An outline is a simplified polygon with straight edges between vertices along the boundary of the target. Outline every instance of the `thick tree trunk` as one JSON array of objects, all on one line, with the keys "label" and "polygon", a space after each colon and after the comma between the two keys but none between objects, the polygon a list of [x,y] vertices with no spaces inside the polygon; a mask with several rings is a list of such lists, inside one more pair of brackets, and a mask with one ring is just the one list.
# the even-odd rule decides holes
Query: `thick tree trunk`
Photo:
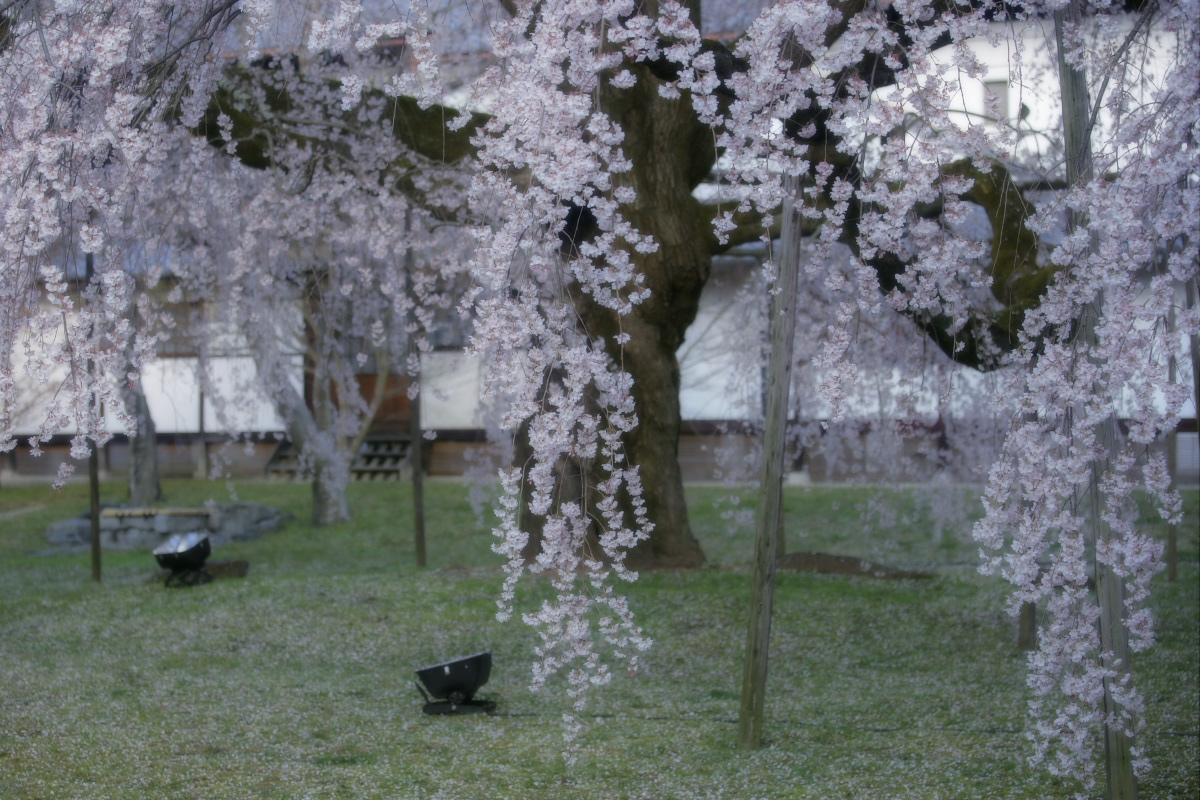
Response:
[{"label": "thick tree trunk", "polygon": [[339,461],[333,433],[329,431],[332,424],[327,376],[323,374],[313,375],[314,397],[311,407],[291,382],[281,359],[270,357],[275,344],[265,337],[251,340],[251,349],[259,375],[268,376],[272,371],[277,374],[264,379],[271,390],[274,404],[286,427],[289,438],[296,451],[304,453],[311,467],[312,525],[321,526],[347,520],[351,516],[345,493],[348,475],[329,478],[333,470],[349,470],[349,462]]},{"label": "thick tree trunk", "polygon": [[[680,416],[678,399],[679,371],[673,352],[647,346],[647,342],[635,332],[620,361],[635,379],[634,391],[640,425],[624,439],[629,462],[640,467],[646,507],[654,528],[649,538],[628,555],[626,564],[634,569],[684,569],[702,566],[704,555],[690,528],[678,455]],[[604,476],[585,476],[586,466],[573,459],[562,458],[555,467],[555,509],[562,503],[577,502]],[[520,521],[522,530],[530,535],[522,554],[526,561],[532,561],[541,550],[543,517],[527,512],[533,487],[527,482],[524,488]],[[528,440],[527,425],[517,431],[514,443],[514,465],[523,466],[530,462],[533,452]],[[582,309],[601,317],[606,316],[593,306]],[[632,520],[632,511],[625,502],[626,520]],[[598,543],[593,540],[592,552],[599,553]],[[625,319],[625,330],[631,330],[630,319]]]},{"label": "thick tree trunk", "polygon": [[[632,171],[620,177],[637,192],[637,199],[622,210],[640,232],[653,236],[659,247],[655,253],[634,255],[651,295],[623,319],[592,301],[590,295],[576,292],[576,306],[591,336],[603,336],[612,357],[632,376],[639,425],[625,440],[629,461],[640,468],[646,506],[654,528],[649,539],[630,552],[628,564],[635,569],[699,567],[705,557],[690,527],[678,454],[681,414],[679,401],[680,373],[676,353],[696,315],[701,293],[710,271],[714,240],[707,212],[692,196],[692,189],[708,174],[715,157],[711,130],[697,122],[689,100],[662,99],[648,67],[638,67],[638,84],[631,89],[617,90],[607,87],[600,91],[600,107],[625,130],[624,152],[634,164]],[[629,341],[622,350],[614,341],[619,331],[629,334]]]},{"label": "thick tree trunk", "polygon": [[[140,379],[134,382],[122,382],[122,398],[126,411],[134,421],[136,428],[129,433],[129,459],[128,472],[130,505],[143,507],[152,505],[163,500],[157,454],[157,430]],[[141,330],[144,324],[136,302],[131,302],[127,308],[127,313],[135,329]],[[134,371],[131,341],[125,355],[127,371]]]},{"label": "thick tree trunk", "polygon": [[634,393],[640,425],[625,439],[629,461],[640,468],[645,501],[654,529],[649,537],[629,554],[627,562],[634,569],[673,569],[698,567],[704,563],[704,555],[691,530],[678,457],[678,441],[681,424],[679,397],[680,373],[675,353],[678,346],[672,338],[665,341],[657,337],[654,322],[635,314],[634,320],[625,320],[625,329],[631,333],[631,340],[624,352],[623,364],[634,378]]},{"label": "thick tree trunk", "polygon": [[[562,458],[555,467],[555,483],[556,491],[552,511],[556,513],[564,502],[578,502],[583,499],[584,485],[581,466],[577,460]],[[519,520],[522,531],[528,533],[528,539],[522,550],[522,557],[527,564],[533,562],[542,550],[544,517],[529,512],[534,487],[530,481],[524,481]],[[514,465],[521,466],[528,464],[533,455],[533,449],[528,440],[528,425],[521,425],[514,439]],[[594,532],[590,532],[591,551],[597,554],[600,550]]]},{"label": "thick tree trunk", "polygon": [[[612,356],[634,377],[634,392],[639,424],[625,439],[627,460],[640,468],[646,509],[654,528],[649,538],[629,553],[626,564],[635,570],[696,568],[704,564],[704,554],[691,531],[678,456],[678,440],[681,424],[679,399],[680,373],[672,339],[665,343],[656,336],[659,326],[636,314],[621,321],[624,330],[632,335],[623,352],[613,349]],[[555,507],[564,502],[578,502],[603,476],[584,476],[587,466],[566,457],[555,466]],[[521,528],[530,535],[522,554],[528,562],[540,552],[542,518],[528,512],[531,486],[526,483],[521,512]],[[615,322],[615,316],[606,310],[582,301],[576,304],[592,333]],[[527,426],[520,427],[514,440],[514,465],[525,466],[534,454],[528,442]],[[627,520],[632,520],[632,510],[624,503]]]}]

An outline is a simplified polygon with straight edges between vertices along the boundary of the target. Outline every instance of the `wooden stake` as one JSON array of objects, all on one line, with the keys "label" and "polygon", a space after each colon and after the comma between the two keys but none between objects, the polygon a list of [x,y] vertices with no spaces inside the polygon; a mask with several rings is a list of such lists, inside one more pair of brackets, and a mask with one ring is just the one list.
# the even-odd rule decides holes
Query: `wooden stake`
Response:
[{"label": "wooden stake", "polygon": [[[100,533],[99,446],[95,437],[90,446],[88,465],[91,523],[90,535],[91,553],[91,573],[94,582],[102,582],[102,559]],[[93,253],[86,253],[85,258],[85,272],[87,283],[92,280],[94,273]],[[90,359],[87,364],[88,379],[94,379],[95,365]],[[98,401],[94,384],[90,388],[91,395],[90,402],[94,409]]]},{"label": "wooden stake", "polygon": [[[1123,583],[1110,566],[1095,557],[1097,546],[1112,536],[1111,528],[1102,520],[1106,499],[1100,487],[1103,467],[1114,460],[1118,451],[1117,421],[1111,414],[1098,431],[1104,461],[1093,461],[1091,487],[1083,502],[1089,517],[1088,534],[1093,555],[1097,598],[1100,610],[1100,644],[1105,664],[1116,673],[1116,678],[1105,678],[1103,704],[1107,719],[1116,720],[1117,707],[1112,688],[1131,672],[1127,630],[1124,622]],[[1090,140],[1091,126],[1086,75],[1067,61],[1065,38],[1067,25],[1077,26],[1082,21],[1082,0],[1071,0],[1066,6],[1056,11],[1054,16],[1063,116],[1067,180],[1071,187],[1087,184],[1094,176]],[[1121,725],[1106,722],[1104,729],[1108,800],[1137,800],[1137,784],[1132,765],[1131,740]],[[1096,340],[1095,326],[1099,310],[1098,301],[1085,308],[1080,327],[1082,341],[1093,344]],[[1085,211],[1072,210],[1068,223],[1071,230],[1087,224]]]},{"label": "wooden stake", "polygon": [[[801,228],[794,202],[789,199],[783,206],[783,229],[777,279],[770,302],[769,334],[771,346],[764,437],[764,453],[755,549],[755,564],[739,718],[738,748],[745,750],[761,746],[775,571],[781,528],[782,494],[786,426],[796,320],[795,311],[800,259]],[[799,183],[793,178],[788,181],[789,195],[795,198]]]},{"label": "wooden stake", "polygon": [[208,480],[209,472],[209,460],[204,413],[205,407],[205,394],[202,388],[198,398],[199,423],[198,428],[198,446],[196,454],[197,461],[195,465],[194,478],[198,480]]},{"label": "wooden stake", "polygon": [[414,522],[415,557],[417,567],[425,567],[427,562],[423,483],[423,433],[421,428],[420,405],[420,392],[418,383],[418,391],[412,399],[410,421],[410,434],[412,450],[410,461],[412,466],[412,479]]},{"label": "wooden stake", "polygon": [[1017,644],[1019,650],[1030,651],[1036,650],[1038,645],[1037,626],[1037,604],[1033,602],[1024,602],[1021,607],[1019,617],[1019,626]]},{"label": "wooden stake", "polygon": [[[416,566],[420,568],[425,567],[427,562],[423,483],[423,435],[420,411],[421,402],[420,389],[421,374],[418,368],[417,383],[417,392],[411,397],[410,428],[412,479],[414,518],[414,537]],[[412,275],[415,268],[415,259],[410,240],[405,253],[405,275],[406,287],[411,292]],[[406,239],[410,238],[412,221],[410,208],[405,213],[405,229]],[[419,363],[420,354],[414,343],[410,338],[410,355],[415,355]]]},{"label": "wooden stake", "polygon": [[91,518],[90,540],[91,544],[91,570],[93,582],[102,582],[102,561],[100,531],[100,501],[99,478],[99,454],[97,445],[93,440],[89,457],[89,491]]},{"label": "wooden stake", "polygon": [[[1167,579],[1172,582],[1177,579],[1177,525],[1171,524],[1168,528],[1168,538],[1165,555]],[[1178,486],[1177,471],[1178,450],[1177,445],[1177,425],[1167,435],[1167,465],[1172,487]],[[1175,384],[1177,377],[1177,363],[1176,356],[1173,352],[1169,357],[1168,364],[1168,383]],[[1172,331],[1176,330],[1174,308],[1173,304],[1168,313],[1167,327]]]}]

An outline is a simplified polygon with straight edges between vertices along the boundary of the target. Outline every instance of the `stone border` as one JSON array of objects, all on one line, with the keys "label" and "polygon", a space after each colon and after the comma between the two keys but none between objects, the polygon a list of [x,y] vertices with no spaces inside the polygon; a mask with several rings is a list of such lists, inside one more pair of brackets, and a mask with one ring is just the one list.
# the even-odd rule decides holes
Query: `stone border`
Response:
[{"label": "stone border", "polygon": [[[100,535],[102,548],[127,550],[156,547],[172,534],[196,532],[208,533],[214,546],[228,542],[250,539],[279,528],[291,515],[260,503],[242,502],[190,508],[170,507],[109,507],[100,511]],[[50,543],[64,550],[77,550],[90,545],[91,529],[90,512],[85,512],[80,517],[51,523],[46,534]]]}]

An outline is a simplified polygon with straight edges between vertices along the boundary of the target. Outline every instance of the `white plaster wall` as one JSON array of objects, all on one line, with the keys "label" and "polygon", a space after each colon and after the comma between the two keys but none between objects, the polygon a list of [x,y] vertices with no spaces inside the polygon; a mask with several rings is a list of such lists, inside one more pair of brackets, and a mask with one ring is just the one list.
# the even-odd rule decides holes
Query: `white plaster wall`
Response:
[{"label": "white plaster wall", "polygon": [[[207,432],[222,433],[277,431],[283,430],[283,422],[270,400],[258,385],[253,359],[248,356],[226,356],[211,359],[208,369],[210,378],[209,390],[204,397],[204,427]],[[198,361],[194,358],[170,358],[154,362],[143,369],[142,384],[158,431],[162,433],[185,433],[199,431],[201,383],[197,374]],[[292,382],[297,391],[302,391],[302,362],[296,357],[292,373]]]},{"label": "white plaster wall", "polygon": [[677,352],[680,367],[681,383],[680,397],[681,415],[684,420],[740,420],[761,417],[762,372],[759,363],[757,331],[748,330],[738,292],[749,277],[748,266],[714,271],[702,294],[697,318],[687,332],[685,340]]},{"label": "white plaster wall", "polygon": [[475,430],[485,427],[480,399],[482,367],[479,361],[459,351],[435,351],[421,355],[421,423],[425,430]]}]

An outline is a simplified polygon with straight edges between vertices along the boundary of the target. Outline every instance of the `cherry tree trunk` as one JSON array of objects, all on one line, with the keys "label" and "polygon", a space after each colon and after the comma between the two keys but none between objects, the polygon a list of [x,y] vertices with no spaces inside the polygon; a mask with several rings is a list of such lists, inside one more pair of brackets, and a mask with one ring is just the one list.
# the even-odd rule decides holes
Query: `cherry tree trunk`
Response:
[{"label": "cherry tree trunk", "polygon": [[311,486],[312,490],[312,525],[319,527],[349,520],[351,516],[345,490],[349,477],[349,454],[346,460],[339,460],[333,426],[334,412],[330,381],[322,365],[317,363],[313,379],[312,422],[316,434],[313,438],[317,440],[310,449],[312,460]]},{"label": "cherry tree trunk", "polygon": [[[637,67],[638,83],[631,89],[615,90],[606,85],[599,93],[599,106],[624,128],[623,150],[634,166],[630,172],[614,177],[637,191],[637,199],[622,210],[640,232],[653,236],[659,247],[655,253],[633,255],[651,295],[623,318],[593,302],[588,294],[576,293],[576,307],[590,335],[603,337],[615,362],[632,375],[639,426],[626,437],[627,457],[640,468],[647,510],[654,527],[649,538],[630,553],[627,563],[635,569],[699,567],[705,557],[691,530],[678,457],[678,439],[681,425],[680,372],[676,353],[697,313],[701,293],[710,272],[714,240],[708,215],[692,196],[692,189],[709,174],[715,155],[711,130],[697,122],[689,100],[662,98],[647,67]],[[623,349],[616,345],[614,337],[623,331],[630,339]]]},{"label": "cherry tree trunk", "polygon": [[670,569],[699,567],[704,563],[704,555],[691,530],[678,457],[678,443],[681,421],[679,398],[680,375],[673,338],[665,341],[655,336],[659,325],[636,317],[625,324],[632,337],[624,352],[624,366],[633,375],[639,425],[626,440],[629,461],[640,467],[645,501],[654,529],[648,538],[630,553],[626,562],[634,569],[664,568]]},{"label": "cherry tree trunk", "polygon": [[312,501],[312,512],[311,523],[315,528],[349,520],[351,516],[344,489],[340,491],[331,491],[325,475],[332,467],[318,461],[314,463],[311,483]]},{"label": "cherry tree trunk", "polygon": [[[316,370],[312,382],[314,398],[311,406],[276,361],[268,356],[274,345],[269,336],[252,331],[251,350],[260,375],[270,376],[267,382],[272,388],[272,399],[277,411],[284,421],[289,438],[296,452],[304,453],[310,467],[312,507],[311,523],[316,527],[348,520],[351,515],[345,495],[349,466],[348,460],[338,459],[332,426],[332,411],[328,377],[323,370]],[[338,476],[337,469],[347,474]]]}]

